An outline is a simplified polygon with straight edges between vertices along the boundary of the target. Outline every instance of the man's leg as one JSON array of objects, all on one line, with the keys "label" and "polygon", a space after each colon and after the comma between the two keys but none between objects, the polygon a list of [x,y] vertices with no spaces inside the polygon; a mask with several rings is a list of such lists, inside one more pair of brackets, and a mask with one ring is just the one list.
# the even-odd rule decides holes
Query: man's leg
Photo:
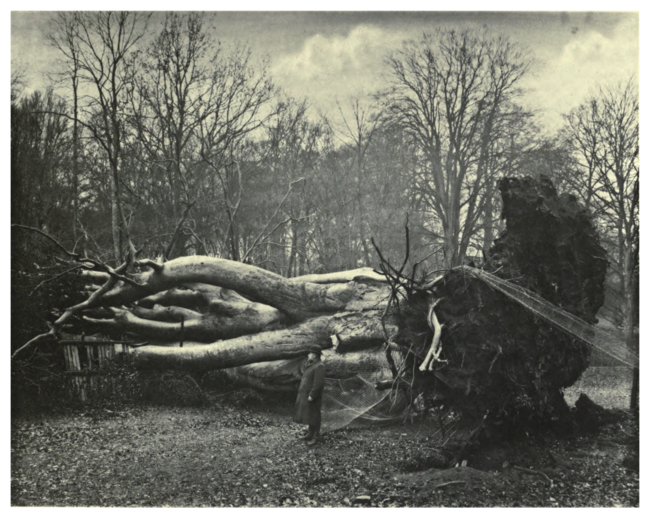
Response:
[{"label": "man's leg", "polygon": [[319,435],[320,427],[320,423],[316,424],[318,425],[310,425],[309,428],[309,433],[311,436],[307,444],[308,445],[313,445],[317,442]]}]

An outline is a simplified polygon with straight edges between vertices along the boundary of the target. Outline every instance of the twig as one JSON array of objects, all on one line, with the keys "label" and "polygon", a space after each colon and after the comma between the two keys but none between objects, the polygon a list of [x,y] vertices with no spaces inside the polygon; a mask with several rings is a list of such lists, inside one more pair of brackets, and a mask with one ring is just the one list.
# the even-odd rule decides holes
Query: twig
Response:
[{"label": "twig", "polygon": [[[50,328],[49,332],[36,336],[14,352],[11,357],[13,359],[22,351],[26,349],[31,345],[47,337],[55,337],[60,328],[73,316],[95,304],[100,298],[114,287],[118,280],[116,276],[112,276],[85,301],[69,308],[60,316]],[[117,269],[117,272],[125,270],[128,265],[125,263]]]},{"label": "twig", "polygon": [[547,476],[544,472],[536,470],[524,468],[519,466],[513,465],[512,468],[522,472],[527,473],[533,475],[537,475],[542,477],[546,479],[549,483],[552,488],[553,484],[553,480]]},{"label": "twig", "polygon": [[57,275],[45,280],[40,283],[28,294],[30,298],[33,294],[35,292],[42,286],[47,283],[55,280],[69,273],[82,267],[81,265],[77,265],[58,274]]},{"label": "twig", "polygon": [[459,480],[454,480],[456,481],[451,481],[443,483],[440,484],[433,488],[435,490],[447,487],[448,486],[456,484],[465,484],[466,482],[467,481]]},{"label": "twig", "polygon": [[397,270],[384,258],[378,246],[374,240],[374,237],[371,237],[371,242],[377,253],[380,259],[380,264],[382,269],[382,273],[388,277],[389,276],[388,271],[392,271],[395,275],[394,276],[390,275],[391,279],[399,279],[399,274]]},{"label": "twig", "polygon": [[15,351],[11,357],[12,359],[22,351],[26,349],[31,345],[43,339],[48,337],[52,337],[52,338],[56,337],[55,332],[52,327],[48,332],[39,335],[33,338]]}]

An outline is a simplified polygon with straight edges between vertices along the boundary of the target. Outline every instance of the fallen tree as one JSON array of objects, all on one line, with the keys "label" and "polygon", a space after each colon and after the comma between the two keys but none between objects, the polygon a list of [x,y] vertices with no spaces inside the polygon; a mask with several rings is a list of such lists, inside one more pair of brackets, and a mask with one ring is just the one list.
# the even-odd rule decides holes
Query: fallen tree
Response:
[{"label": "fallen tree", "polygon": [[[140,262],[147,270],[131,277],[132,282],[121,281],[86,309],[82,319],[97,330],[106,333],[126,333],[153,343],[133,350],[133,356],[137,364],[161,368],[177,368],[204,371],[247,365],[252,363],[292,358],[306,354],[310,347],[366,348],[381,345],[385,339],[381,318],[388,300],[389,291],[384,279],[370,269],[354,271],[344,275],[288,279],[256,267],[218,258],[193,256],[180,258],[158,265]],[[111,314],[109,318],[87,317],[100,307]],[[179,340],[184,342],[185,348],[179,348]]]},{"label": "fallen tree", "polygon": [[[313,345],[327,351],[331,377],[343,377],[382,363],[392,371],[392,381],[384,381],[384,387],[407,389],[412,400],[424,398],[425,406],[452,408],[474,421],[510,422],[535,417],[546,420],[566,411],[561,395],[562,388],[572,385],[588,365],[588,345],[559,330],[484,282],[472,269],[460,268],[441,273],[434,279],[393,267],[382,259],[381,272],[366,269],[289,279],[254,266],[218,258],[198,256],[184,257],[161,263],[146,259],[113,270],[78,256],[73,259],[87,267],[84,275],[92,292],[86,300],[62,313],[46,336],[74,330],[130,338],[141,344],[130,353],[139,367],[182,369],[200,373],[220,369],[224,377],[264,389],[289,390],[299,381],[304,357]],[[559,196],[548,179],[504,179],[500,184],[506,228],[487,255],[482,270],[531,291],[570,314],[592,324],[603,301],[606,258],[588,214],[571,195]]]}]

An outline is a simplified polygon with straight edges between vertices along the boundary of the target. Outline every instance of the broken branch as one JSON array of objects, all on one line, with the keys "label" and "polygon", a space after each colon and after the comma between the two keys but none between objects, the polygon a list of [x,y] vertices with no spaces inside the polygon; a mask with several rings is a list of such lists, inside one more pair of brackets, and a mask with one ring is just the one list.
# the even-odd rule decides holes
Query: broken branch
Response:
[{"label": "broken branch", "polygon": [[466,482],[467,481],[459,480],[454,480],[456,481],[451,481],[443,483],[440,484],[433,488],[436,490],[449,486],[457,484],[465,484]]},{"label": "broken branch", "polygon": [[546,479],[549,483],[552,488],[553,486],[553,480],[547,476],[544,472],[536,470],[524,468],[519,466],[513,465],[513,469],[529,474],[534,475],[540,476]]}]

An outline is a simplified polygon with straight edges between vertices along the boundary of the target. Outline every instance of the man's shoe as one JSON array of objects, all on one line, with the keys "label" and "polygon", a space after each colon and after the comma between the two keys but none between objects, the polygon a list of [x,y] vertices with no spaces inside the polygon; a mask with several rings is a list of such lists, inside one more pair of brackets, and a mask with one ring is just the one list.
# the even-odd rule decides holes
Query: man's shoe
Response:
[{"label": "man's shoe", "polygon": [[314,436],[314,437],[310,439],[307,443],[307,446],[314,446],[318,441],[318,437]]},{"label": "man's shoe", "polygon": [[304,441],[311,440],[313,437],[311,433],[307,433],[305,434],[300,436],[299,439]]}]

